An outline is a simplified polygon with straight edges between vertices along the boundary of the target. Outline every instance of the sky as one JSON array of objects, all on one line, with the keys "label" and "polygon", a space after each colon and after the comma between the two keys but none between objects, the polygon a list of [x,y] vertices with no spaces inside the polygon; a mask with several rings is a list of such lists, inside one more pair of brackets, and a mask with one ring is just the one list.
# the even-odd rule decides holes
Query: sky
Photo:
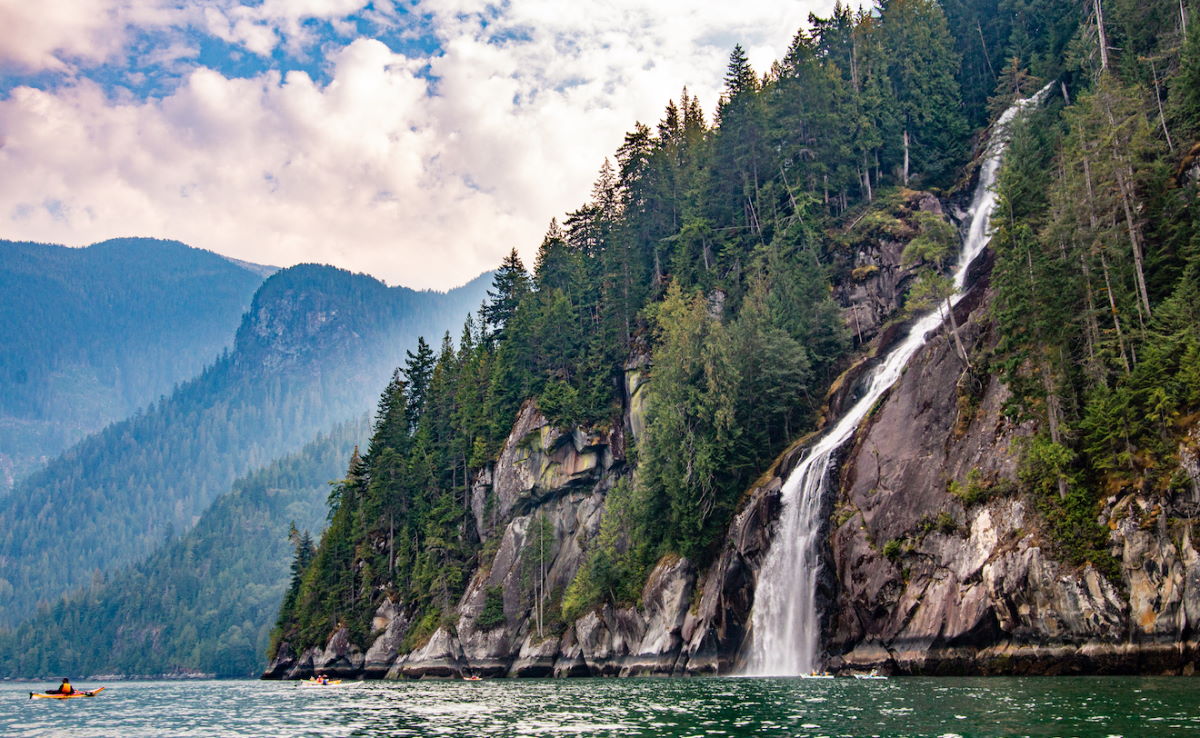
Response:
[{"label": "sky", "polygon": [[494,267],[514,246],[530,264],[550,220],[584,204],[601,165],[638,121],[653,125],[685,86],[712,114],[731,49],[741,43],[757,71],[768,70],[812,12],[827,15],[833,0],[505,0],[497,3],[474,0],[208,0],[0,0],[0,238],[82,246],[115,236],[171,238],[238,259],[278,266],[314,261],[368,273],[394,285],[445,290]]}]

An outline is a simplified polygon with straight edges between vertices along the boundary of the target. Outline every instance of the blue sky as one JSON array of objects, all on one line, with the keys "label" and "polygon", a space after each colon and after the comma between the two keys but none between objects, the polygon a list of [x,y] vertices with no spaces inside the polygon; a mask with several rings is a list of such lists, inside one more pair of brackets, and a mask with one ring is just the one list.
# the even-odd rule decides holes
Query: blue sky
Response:
[{"label": "blue sky", "polygon": [[[181,14],[169,23],[126,24],[122,47],[98,62],[70,46],[51,52],[65,64],[54,70],[38,64],[7,63],[0,78],[0,96],[6,97],[15,87],[28,86],[50,90],[85,79],[102,86],[110,95],[130,94],[142,99],[169,95],[182,83],[187,73],[197,65],[210,68],[229,78],[252,78],[273,69],[280,72],[301,71],[322,85],[331,81],[331,69],[323,55],[358,38],[375,38],[395,53],[413,57],[429,57],[437,54],[441,47],[430,17],[413,3],[398,3],[379,8],[373,2],[364,4],[348,15],[298,15],[293,22],[281,23],[280,19],[260,18],[250,23],[275,42],[268,48],[253,39],[248,31],[238,33],[234,28],[219,36],[213,31],[223,25],[200,14]],[[262,9],[265,3],[258,1],[237,4],[248,9]]]},{"label": "blue sky", "polygon": [[188,2],[177,0],[0,0],[0,169],[20,175],[0,178],[0,237],[82,245],[123,234],[174,238],[233,257],[281,266],[306,261],[331,263],[409,286],[446,288],[493,267],[511,247],[531,256],[549,220],[583,203],[601,164],[637,120],[652,122],[685,85],[712,110],[731,46],[741,43],[761,70],[780,55],[809,12],[826,12],[833,3],[822,0],[715,2],[413,0],[280,0]]}]

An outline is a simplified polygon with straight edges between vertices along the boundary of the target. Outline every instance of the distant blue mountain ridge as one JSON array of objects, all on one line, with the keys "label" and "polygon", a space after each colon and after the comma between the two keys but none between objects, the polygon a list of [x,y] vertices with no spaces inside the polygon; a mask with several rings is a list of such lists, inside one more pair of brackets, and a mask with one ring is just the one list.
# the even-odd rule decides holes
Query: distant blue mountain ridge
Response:
[{"label": "distant blue mountain ridge", "polygon": [[238,322],[259,285],[275,268],[239,262],[174,241],[143,238],[121,238],[97,243],[85,248],[0,240],[0,495],[22,477],[83,437],[127,416],[198,373],[232,342]]},{"label": "distant blue mountain ridge", "polygon": [[[280,270],[258,284],[259,274],[218,256],[171,242],[127,238],[82,249],[85,266],[65,248],[6,242],[0,245],[0,307],[7,324],[24,321],[0,340],[5,418],[25,417],[45,428],[61,422],[78,396],[102,390],[113,398],[86,417],[107,422],[128,415],[79,441],[17,482],[11,494],[0,497],[0,625],[15,623],[100,575],[145,557],[168,536],[189,530],[212,501],[240,476],[302,447],[319,433],[370,410],[391,373],[420,335],[435,337],[457,328],[485,297],[489,273],[448,293],[415,291],[328,266],[306,264]],[[210,351],[185,382],[158,366],[152,357],[168,355],[170,346],[176,353]],[[144,407],[128,413],[133,376],[159,378]],[[219,331],[209,300],[235,302],[229,329]],[[201,333],[214,323],[207,349],[193,348],[181,333]],[[258,288],[237,299],[225,297],[234,285],[254,282]],[[63,309],[37,294],[40,288],[61,297]],[[65,549],[80,566],[55,566]],[[88,379],[74,383],[63,366]],[[11,422],[11,435],[20,439],[21,423]],[[21,387],[10,402],[8,387]]]}]

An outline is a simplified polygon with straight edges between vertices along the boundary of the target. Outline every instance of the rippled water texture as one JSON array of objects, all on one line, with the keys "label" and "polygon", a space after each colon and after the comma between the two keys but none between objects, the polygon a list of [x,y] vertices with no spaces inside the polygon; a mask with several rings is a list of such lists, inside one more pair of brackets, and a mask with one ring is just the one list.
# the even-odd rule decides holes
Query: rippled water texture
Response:
[{"label": "rippled water texture", "polygon": [[884,681],[772,679],[497,680],[468,683],[443,681],[356,684],[330,688],[302,687],[292,683],[242,681],[113,683],[96,698],[64,701],[28,700],[28,690],[46,685],[0,684],[0,735],[59,736],[445,736],[919,736],[1131,736],[1200,734],[1200,682],[1185,678],[1084,678],[903,678]]}]

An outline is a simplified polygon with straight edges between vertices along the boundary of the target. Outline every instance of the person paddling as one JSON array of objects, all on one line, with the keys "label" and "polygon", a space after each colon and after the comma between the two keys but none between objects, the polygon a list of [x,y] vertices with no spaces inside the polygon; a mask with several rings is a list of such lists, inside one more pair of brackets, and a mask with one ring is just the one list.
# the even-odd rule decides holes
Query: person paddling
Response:
[{"label": "person paddling", "polygon": [[93,697],[106,689],[105,686],[90,690],[78,690],[73,687],[68,678],[64,677],[58,688],[41,693],[29,692],[29,698],[60,699],[70,699],[84,697]]}]

